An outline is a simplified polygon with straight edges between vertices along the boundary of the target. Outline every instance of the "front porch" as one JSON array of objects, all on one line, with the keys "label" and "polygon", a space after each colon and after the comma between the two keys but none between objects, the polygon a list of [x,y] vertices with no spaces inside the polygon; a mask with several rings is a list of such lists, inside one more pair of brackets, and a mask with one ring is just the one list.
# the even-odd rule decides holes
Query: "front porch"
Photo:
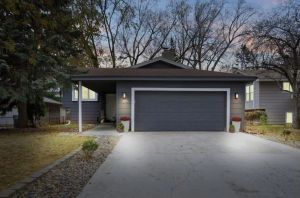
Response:
[{"label": "front porch", "polygon": [[96,119],[99,124],[99,126],[92,130],[86,131],[85,134],[89,133],[91,135],[96,135],[94,136],[103,135],[111,135],[115,132],[116,118],[116,81],[104,80],[105,81],[91,80],[82,80],[78,81],[74,81],[78,88],[78,126],[79,132],[82,132],[83,114],[84,110],[82,104],[85,100],[83,100],[83,86],[93,91],[98,94],[98,99],[101,104],[101,108],[99,109],[99,113]]}]

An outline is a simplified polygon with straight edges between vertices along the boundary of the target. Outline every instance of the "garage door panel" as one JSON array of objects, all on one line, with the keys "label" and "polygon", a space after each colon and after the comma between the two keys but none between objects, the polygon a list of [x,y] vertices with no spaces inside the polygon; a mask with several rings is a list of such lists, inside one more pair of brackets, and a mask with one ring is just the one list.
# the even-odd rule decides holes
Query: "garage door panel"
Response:
[{"label": "garage door panel", "polygon": [[[154,107],[156,106],[158,102],[160,106],[164,108],[160,108],[160,112],[174,113],[178,112],[179,103],[181,108],[180,112],[185,112],[190,113],[195,112],[199,112],[199,108],[200,109],[204,112],[219,112],[219,108],[224,108],[224,102],[220,103],[221,102],[217,103],[213,101],[204,101],[206,102],[201,101],[201,104],[197,103],[183,102],[179,102],[171,104],[165,103],[160,103],[158,100],[157,103],[149,102],[151,103],[144,104],[140,104],[136,105],[136,109],[143,109],[142,113],[152,113],[150,112],[156,113],[158,109]],[[138,110],[137,113],[141,113]]]},{"label": "garage door panel", "polygon": [[[182,113],[181,111],[180,115],[176,114],[171,114],[164,112],[166,113],[159,113],[161,114],[153,113],[141,113],[134,115],[137,117],[143,117],[143,119],[138,119],[141,120],[152,120],[157,121],[161,120],[168,121],[174,121],[172,120],[180,121],[180,119],[185,119],[183,120],[194,122],[196,118],[197,121],[210,121],[211,119],[215,119],[215,117],[219,117],[223,116],[223,114],[216,112],[217,113],[211,112],[203,112],[206,113],[206,116],[199,116],[199,113]],[[186,119],[186,118],[190,118],[191,119]]]},{"label": "garage door panel", "polygon": [[148,132],[155,131],[178,131],[182,132],[187,131],[223,131],[224,129],[225,128],[216,127],[212,129],[212,126],[208,123],[203,123],[200,125],[194,122],[191,122],[181,123],[180,126],[175,128],[173,123],[169,122],[165,122],[160,121],[156,122],[156,125],[149,125],[149,123],[147,122],[141,122],[140,125],[142,126],[135,130],[138,131],[150,131]]},{"label": "garage door panel", "polygon": [[[200,104],[187,103],[185,104],[181,104],[181,106],[182,110],[179,112],[186,112],[188,113],[197,112],[195,113],[199,112],[199,109],[202,109],[202,112],[218,112],[218,109],[216,108],[224,108],[224,105],[222,104],[215,103],[214,105],[208,106],[210,105]],[[163,112],[170,113],[177,113],[178,111],[178,103],[173,105],[163,104],[159,104],[164,107],[162,108],[160,112],[163,113]],[[146,104],[143,106],[147,105],[146,107],[140,106],[142,107],[135,107],[138,108],[143,108],[143,113],[152,113],[150,112],[156,113],[157,111],[157,109],[152,107],[156,104]],[[196,107],[198,108],[195,108]]]},{"label": "garage door panel", "polygon": [[170,92],[162,91],[138,91],[135,95],[135,131],[206,131],[204,130],[212,131],[224,131],[226,124],[225,122],[226,112],[225,108],[226,102],[225,92],[180,92],[174,91]]}]

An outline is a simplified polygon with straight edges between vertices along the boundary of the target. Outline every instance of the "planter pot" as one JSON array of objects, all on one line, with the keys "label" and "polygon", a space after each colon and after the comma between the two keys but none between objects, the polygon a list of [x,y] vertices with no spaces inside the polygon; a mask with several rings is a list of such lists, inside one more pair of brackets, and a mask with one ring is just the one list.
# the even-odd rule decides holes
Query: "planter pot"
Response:
[{"label": "planter pot", "polygon": [[232,121],[232,125],[234,126],[235,130],[235,132],[239,132],[240,131],[241,123],[240,121]]},{"label": "planter pot", "polygon": [[131,121],[121,121],[122,125],[123,123],[124,128],[124,132],[129,132],[130,122]]}]

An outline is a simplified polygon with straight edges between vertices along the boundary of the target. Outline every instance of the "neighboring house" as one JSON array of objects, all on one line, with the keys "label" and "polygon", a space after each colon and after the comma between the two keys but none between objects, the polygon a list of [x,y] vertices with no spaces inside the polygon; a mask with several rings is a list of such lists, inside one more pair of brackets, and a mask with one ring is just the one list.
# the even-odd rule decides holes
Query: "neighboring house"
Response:
[{"label": "neighboring house", "polygon": [[14,126],[14,123],[18,115],[18,111],[17,108],[13,108],[12,110],[7,112],[3,115],[0,115],[0,128],[4,128],[9,127],[9,128]]},{"label": "neighboring house", "polygon": [[40,120],[41,124],[61,124],[66,122],[66,112],[64,107],[63,107],[61,102],[54,100],[53,99],[44,97],[44,101],[46,105],[46,109],[45,114]]},{"label": "neighboring house", "polygon": [[[59,102],[50,98],[44,97],[43,99],[46,105],[46,109],[45,114],[40,120],[40,124],[44,125],[49,124],[56,124],[65,123],[66,119],[66,113],[64,107],[63,109],[62,103]],[[14,127],[18,116],[18,112],[17,108],[13,108],[12,110],[8,112],[7,111],[5,115],[0,115],[0,127],[4,128],[9,127]]]},{"label": "neighboring house", "polygon": [[260,109],[265,110],[268,117],[268,123],[273,124],[283,124],[292,123],[293,118],[293,114],[292,89],[290,83],[283,77],[278,74],[268,71],[269,72],[257,71],[238,71],[238,72],[246,75],[257,76],[257,80],[252,83],[247,84],[246,89],[246,99],[245,106],[246,110],[253,110]]},{"label": "neighboring house", "polygon": [[[80,90],[81,85],[87,88],[82,88],[82,103],[78,98],[76,90],[64,92],[63,104],[71,114],[71,120],[76,121],[82,119],[83,123],[91,121],[95,122],[99,119],[115,121],[119,123],[122,116],[131,116],[131,131],[228,131],[230,123],[231,117],[236,116],[240,116],[243,120],[245,108],[245,85],[254,81],[256,77],[227,73],[198,70],[194,70],[187,66],[168,59],[163,56],[152,60],[141,63],[129,68],[93,68],[87,69],[86,73],[77,74],[72,76],[72,81],[78,85]],[[78,112],[81,106],[82,110]]]}]

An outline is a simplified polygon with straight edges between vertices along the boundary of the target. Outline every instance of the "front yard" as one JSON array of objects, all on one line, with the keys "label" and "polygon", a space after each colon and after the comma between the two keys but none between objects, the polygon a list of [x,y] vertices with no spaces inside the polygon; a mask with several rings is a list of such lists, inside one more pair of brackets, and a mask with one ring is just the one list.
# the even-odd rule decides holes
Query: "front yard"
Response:
[{"label": "front yard", "polygon": [[[249,125],[247,126],[246,127],[246,132],[252,134],[256,135],[263,138],[282,143],[295,147],[300,148],[300,130],[293,129],[289,126],[281,125]],[[284,136],[284,130],[286,129],[291,132],[290,135]]]},{"label": "front yard", "polygon": [[[52,125],[54,126],[31,129],[21,129],[0,130],[0,191],[4,190],[18,181],[38,170],[50,164],[74,150],[80,146],[85,140],[90,139],[90,137],[84,137],[80,136],[75,133],[68,133],[68,135],[57,132],[71,132],[76,131],[76,125]],[[95,125],[84,125],[84,130],[92,127]]]}]

